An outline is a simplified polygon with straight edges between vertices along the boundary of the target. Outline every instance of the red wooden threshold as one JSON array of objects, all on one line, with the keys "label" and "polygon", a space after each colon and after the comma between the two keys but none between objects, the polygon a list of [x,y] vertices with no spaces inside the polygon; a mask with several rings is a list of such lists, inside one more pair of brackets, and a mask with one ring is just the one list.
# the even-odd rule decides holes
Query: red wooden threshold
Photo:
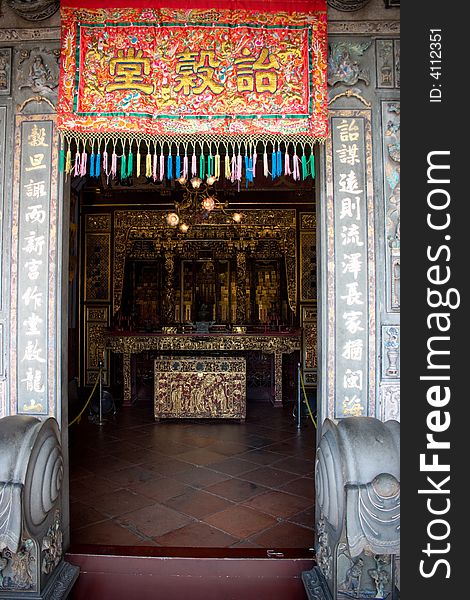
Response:
[{"label": "red wooden threshold", "polygon": [[315,563],[312,557],[305,556],[306,552],[293,549],[275,550],[285,558],[268,558],[266,549],[263,557],[259,556],[260,549],[233,549],[133,547],[115,546],[75,546],[66,556],[66,560],[80,567],[80,574],[69,600],[203,600],[303,600],[307,598],[301,579],[301,573],[311,569]]}]

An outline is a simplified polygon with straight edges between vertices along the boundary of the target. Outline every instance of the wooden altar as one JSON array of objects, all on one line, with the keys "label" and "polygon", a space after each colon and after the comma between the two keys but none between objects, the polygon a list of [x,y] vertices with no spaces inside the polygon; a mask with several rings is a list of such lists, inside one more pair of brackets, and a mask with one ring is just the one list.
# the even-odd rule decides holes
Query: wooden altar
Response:
[{"label": "wooden altar", "polygon": [[162,418],[216,418],[245,420],[246,414],[246,362],[244,357],[201,357],[181,356],[155,360],[154,367],[154,414],[157,421]]},{"label": "wooden altar", "polygon": [[105,336],[105,347],[111,351],[122,355],[123,365],[123,406],[131,406],[136,397],[135,382],[136,384],[135,366],[132,356],[150,350],[155,352],[162,357],[176,351],[201,357],[209,353],[214,354],[222,352],[234,357],[243,357],[245,352],[254,350],[273,355],[273,388],[272,401],[275,406],[282,406],[282,372],[283,355],[291,353],[301,349],[301,331],[297,331],[253,333],[177,333],[172,334],[164,333],[150,333],[146,334],[129,332],[108,332]]}]

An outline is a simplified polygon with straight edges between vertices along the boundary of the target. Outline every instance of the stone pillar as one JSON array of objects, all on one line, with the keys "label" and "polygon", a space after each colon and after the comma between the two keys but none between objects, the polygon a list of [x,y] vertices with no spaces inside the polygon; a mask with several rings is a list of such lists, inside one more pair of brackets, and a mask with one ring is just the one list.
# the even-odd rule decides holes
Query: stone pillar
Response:
[{"label": "stone pillar", "polygon": [[[319,276],[319,408],[318,413],[319,439],[316,473],[316,546],[318,567],[304,581],[310,598],[383,597],[385,589],[394,590],[394,569],[399,567],[398,543],[389,536],[383,545],[369,533],[358,531],[353,498],[346,489],[360,499],[365,491],[378,499],[378,507],[392,505],[400,482],[392,453],[384,454],[371,433],[375,428],[381,440],[389,439],[398,425],[388,419],[399,419],[400,335],[399,314],[400,262],[400,111],[399,103],[400,67],[399,16],[394,10],[387,11],[375,0],[361,10],[346,14],[338,2],[331,2],[328,14],[329,48],[328,68],[330,137],[319,153],[321,173],[317,217],[320,231]],[[361,473],[351,474],[351,487],[340,475],[354,457]],[[354,446],[354,427],[370,440],[370,446]],[[363,471],[372,460],[379,460],[376,473]],[[364,547],[355,547],[353,540],[354,527]],[[389,512],[398,520],[398,504]],[[321,491],[327,476],[332,487]],[[375,419],[385,422],[382,432]]]},{"label": "stone pillar", "polygon": [[[3,546],[1,582],[3,597],[20,597],[18,590],[31,589],[29,597],[41,597],[47,579],[51,580],[62,563],[48,565],[49,572],[41,571],[44,552],[38,541],[41,536],[45,544],[56,544],[55,539],[61,536],[65,548],[69,544],[68,473],[67,354],[68,234],[67,183],[58,172],[58,136],[55,124],[55,113],[57,104],[60,49],[58,15],[29,29],[3,2],[0,32],[0,162],[0,252],[2,263],[0,270],[0,389],[0,425],[12,418],[48,422],[48,416],[57,419],[64,453],[62,459],[64,463],[62,485],[63,492],[54,503],[59,518],[49,517],[47,529],[36,534],[29,526],[14,551],[11,545]],[[25,568],[24,574],[11,578],[11,564],[19,560]],[[10,452],[10,446],[0,434],[0,460]],[[57,597],[62,597],[62,584],[57,584]]]},{"label": "stone pillar", "polygon": [[60,432],[56,420],[50,417],[44,421],[32,416],[9,416],[0,420],[0,438],[2,445],[0,456],[0,512],[3,516],[0,522],[0,599],[17,600],[24,598],[43,600],[53,597],[58,600],[66,598],[78,576],[79,568],[63,561],[63,544],[61,500],[63,473],[63,459],[60,442]]},{"label": "stone pillar", "polygon": [[[319,311],[319,366],[321,373],[319,380],[319,424],[326,418],[339,419],[351,416],[372,416],[382,420],[399,418],[399,381],[400,195],[400,110],[398,98],[400,81],[400,41],[389,37],[399,32],[399,21],[376,21],[372,36],[369,22],[361,20],[361,10],[346,22],[329,19],[329,65],[328,69],[330,136],[320,154],[322,174],[318,218],[320,228]],[[344,68],[347,64],[353,65],[350,71]]]},{"label": "stone pillar", "polygon": [[317,566],[311,571],[303,573],[302,577],[309,600],[359,598],[395,598],[395,559],[399,555],[400,525],[400,490],[399,423],[395,421],[382,422],[372,417],[352,417],[339,421],[338,425],[328,419],[324,423],[320,442],[317,452],[315,477],[316,493],[316,554]]}]

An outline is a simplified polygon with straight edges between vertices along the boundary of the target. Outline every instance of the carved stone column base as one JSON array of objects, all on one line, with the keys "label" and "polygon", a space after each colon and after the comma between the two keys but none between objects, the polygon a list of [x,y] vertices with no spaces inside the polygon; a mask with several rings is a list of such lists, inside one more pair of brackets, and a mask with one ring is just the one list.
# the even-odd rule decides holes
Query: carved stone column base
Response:
[{"label": "carved stone column base", "polygon": [[29,600],[65,600],[68,596],[79,575],[80,568],[62,560],[54,570],[42,592],[33,593],[29,590],[25,591],[17,590],[0,590],[0,600],[19,600],[26,597]]},{"label": "carved stone column base", "polygon": [[329,589],[326,581],[319,567],[314,567],[309,571],[304,571],[301,575],[302,581],[309,600],[332,600],[332,596]]}]

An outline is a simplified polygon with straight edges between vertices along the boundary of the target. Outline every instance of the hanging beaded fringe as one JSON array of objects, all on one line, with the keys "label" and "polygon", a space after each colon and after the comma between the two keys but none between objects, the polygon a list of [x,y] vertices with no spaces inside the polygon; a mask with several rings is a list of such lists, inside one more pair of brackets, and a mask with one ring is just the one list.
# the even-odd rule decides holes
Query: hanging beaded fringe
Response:
[{"label": "hanging beaded fringe", "polygon": [[[100,177],[102,169],[108,181],[118,177],[122,180],[130,178],[135,174],[138,178],[143,171],[146,177],[158,181],[192,177],[214,177],[218,179],[222,176],[234,183],[240,184],[244,177],[247,186],[255,181],[257,161],[256,141],[245,142],[231,141],[222,143],[225,148],[223,168],[221,168],[221,156],[219,152],[219,143],[203,142],[180,142],[151,140],[136,140],[100,139],[83,139],[64,135],[61,140],[59,155],[59,171],[76,177],[88,175],[96,178]],[[262,158],[263,174],[265,178],[270,177],[274,180],[283,175],[297,181],[315,177],[315,161],[312,143],[285,141],[264,141],[264,150]],[[72,147],[76,149],[72,158]],[[184,155],[179,154],[183,146]],[[123,154],[117,154],[120,147]],[[208,152],[204,151],[207,144]]]}]

